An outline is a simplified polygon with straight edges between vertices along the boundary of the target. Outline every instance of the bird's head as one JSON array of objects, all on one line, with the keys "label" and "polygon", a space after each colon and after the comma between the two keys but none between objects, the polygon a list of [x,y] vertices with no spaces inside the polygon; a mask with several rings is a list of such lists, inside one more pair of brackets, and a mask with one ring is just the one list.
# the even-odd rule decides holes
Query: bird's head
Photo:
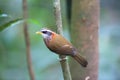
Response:
[{"label": "bird's head", "polygon": [[48,29],[43,29],[41,30],[36,32],[36,34],[41,34],[45,40],[47,38],[52,38],[56,33]]}]

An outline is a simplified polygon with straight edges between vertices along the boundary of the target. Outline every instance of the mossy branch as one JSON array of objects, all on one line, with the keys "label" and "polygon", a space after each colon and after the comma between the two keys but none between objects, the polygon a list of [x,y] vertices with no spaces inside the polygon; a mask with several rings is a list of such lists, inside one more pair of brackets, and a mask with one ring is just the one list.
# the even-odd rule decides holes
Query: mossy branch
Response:
[{"label": "mossy branch", "polygon": [[[63,35],[62,26],[62,20],[61,13],[60,0],[54,0],[54,12],[56,20],[56,24],[58,33],[61,35]],[[69,67],[66,56],[60,55],[59,56],[61,65],[63,73],[64,80],[72,80]]]}]

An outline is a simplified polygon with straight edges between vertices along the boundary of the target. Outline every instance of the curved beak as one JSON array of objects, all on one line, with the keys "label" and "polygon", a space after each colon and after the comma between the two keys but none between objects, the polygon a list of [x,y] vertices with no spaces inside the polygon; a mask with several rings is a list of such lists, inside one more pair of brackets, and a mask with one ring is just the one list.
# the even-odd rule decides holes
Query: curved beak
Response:
[{"label": "curved beak", "polygon": [[36,34],[43,34],[39,31],[37,31]]}]

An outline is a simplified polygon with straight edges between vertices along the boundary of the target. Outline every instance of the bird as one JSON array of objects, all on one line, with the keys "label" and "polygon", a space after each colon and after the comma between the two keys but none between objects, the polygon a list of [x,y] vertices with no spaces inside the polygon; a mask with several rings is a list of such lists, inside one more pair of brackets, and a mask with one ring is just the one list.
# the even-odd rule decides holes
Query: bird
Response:
[{"label": "bird", "polygon": [[46,45],[49,50],[57,54],[62,55],[70,56],[76,60],[80,65],[81,63],[81,66],[86,67],[87,67],[88,63],[86,59],[80,55],[76,48],[66,39],[61,35],[56,33],[57,32],[54,32],[51,30],[45,28],[41,29],[41,30],[36,32],[36,34],[41,34]]}]

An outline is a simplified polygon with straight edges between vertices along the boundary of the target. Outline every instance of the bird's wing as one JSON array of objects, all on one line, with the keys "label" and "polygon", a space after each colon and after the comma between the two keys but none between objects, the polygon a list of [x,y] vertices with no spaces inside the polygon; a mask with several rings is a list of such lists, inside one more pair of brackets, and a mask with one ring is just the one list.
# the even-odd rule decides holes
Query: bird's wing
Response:
[{"label": "bird's wing", "polygon": [[64,45],[59,49],[61,49],[63,54],[69,55],[73,54],[74,50],[73,52],[74,48],[70,45],[64,44],[66,45]]}]

